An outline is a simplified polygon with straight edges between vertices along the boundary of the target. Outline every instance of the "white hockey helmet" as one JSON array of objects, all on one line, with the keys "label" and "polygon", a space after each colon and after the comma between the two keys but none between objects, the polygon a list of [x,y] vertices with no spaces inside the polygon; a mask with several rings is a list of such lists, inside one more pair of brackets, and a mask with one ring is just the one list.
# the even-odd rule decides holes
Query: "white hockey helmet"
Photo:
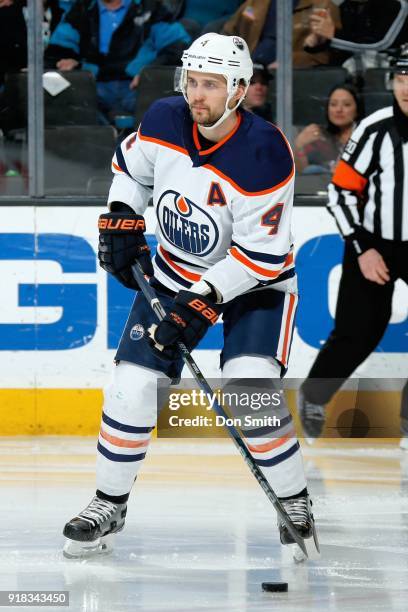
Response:
[{"label": "white hockey helmet", "polygon": [[[213,129],[222,123],[240,104],[244,98],[253,74],[253,64],[247,44],[244,39],[237,36],[228,36],[215,33],[207,33],[196,39],[188,49],[184,51],[182,58],[182,66],[179,79],[178,88],[183,94],[187,102],[187,74],[188,70],[206,73],[214,73],[223,75],[227,82],[227,97],[224,113],[216,123],[206,129]],[[241,79],[245,82],[245,91],[237,103],[231,110],[228,106],[230,101],[236,92]]]}]

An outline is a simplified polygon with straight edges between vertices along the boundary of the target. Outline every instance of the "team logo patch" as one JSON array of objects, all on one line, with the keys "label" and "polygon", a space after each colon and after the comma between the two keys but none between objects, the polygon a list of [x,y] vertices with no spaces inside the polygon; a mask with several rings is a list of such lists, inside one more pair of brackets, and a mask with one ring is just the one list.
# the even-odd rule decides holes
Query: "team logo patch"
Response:
[{"label": "team logo patch", "polygon": [[238,49],[242,51],[244,51],[245,45],[244,47],[244,42],[241,38],[237,37],[233,37],[233,42]]},{"label": "team logo patch", "polygon": [[349,154],[350,155],[352,155],[356,149],[357,145],[357,143],[351,139],[347,142],[347,143],[345,147],[345,152]]},{"label": "team logo patch", "polygon": [[160,196],[156,211],[161,232],[168,242],[183,251],[201,257],[206,256],[214,250],[219,240],[219,232],[216,224],[213,218],[202,208],[186,197],[175,191],[171,190],[167,190]]},{"label": "team logo patch", "polygon": [[144,327],[140,324],[135,324],[130,331],[130,336],[131,340],[136,341],[140,340],[144,335]]}]

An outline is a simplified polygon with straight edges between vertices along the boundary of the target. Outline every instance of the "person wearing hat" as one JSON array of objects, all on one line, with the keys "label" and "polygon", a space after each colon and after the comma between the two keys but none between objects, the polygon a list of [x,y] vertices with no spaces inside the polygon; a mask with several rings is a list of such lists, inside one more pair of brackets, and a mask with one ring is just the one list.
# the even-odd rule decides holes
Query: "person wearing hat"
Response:
[{"label": "person wearing hat", "polygon": [[[405,45],[396,59],[391,63],[390,78],[394,97],[392,106],[380,109],[361,121],[349,140],[328,189],[328,210],[334,217],[345,244],[342,275],[340,282],[334,328],[318,355],[299,392],[298,407],[305,435],[312,438],[319,437],[323,430],[325,419],[325,406],[344,382],[381,342],[390,320],[395,282],[398,278],[408,284],[408,131],[408,45]],[[402,394],[401,425],[404,436],[408,436],[408,393],[406,384]]]}]

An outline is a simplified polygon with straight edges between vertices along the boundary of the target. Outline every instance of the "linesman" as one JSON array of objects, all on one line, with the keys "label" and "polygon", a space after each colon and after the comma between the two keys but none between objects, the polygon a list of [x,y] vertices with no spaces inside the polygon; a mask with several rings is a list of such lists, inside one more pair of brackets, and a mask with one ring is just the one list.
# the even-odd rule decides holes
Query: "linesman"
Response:
[{"label": "linesman", "polygon": [[[393,60],[390,74],[393,92],[393,105],[379,110],[363,120],[352,134],[329,186],[328,209],[335,219],[345,243],[343,267],[335,316],[335,326],[318,355],[299,393],[298,404],[305,435],[317,438],[322,433],[325,417],[324,407],[343,383],[380,343],[390,319],[394,285],[398,278],[408,283],[408,45],[404,45],[397,59]],[[408,406],[402,405],[402,427],[406,426],[408,437]],[[402,398],[408,398],[406,385]]]}]

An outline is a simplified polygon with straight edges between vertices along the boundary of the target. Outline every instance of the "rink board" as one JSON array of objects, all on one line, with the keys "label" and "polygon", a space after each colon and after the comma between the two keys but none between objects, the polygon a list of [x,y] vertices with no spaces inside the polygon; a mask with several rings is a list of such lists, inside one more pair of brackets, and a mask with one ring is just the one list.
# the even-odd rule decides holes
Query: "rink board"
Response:
[{"label": "rink board", "polygon": [[[0,435],[6,436],[23,435],[95,435],[99,430],[103,396],[101,389],[40,389],[0,389],[0,416],[1,420]],[[323,438],[349,438],[353,426],[353,437],[366,438],[366,437],[399,440],[399,425],[400,391],[359,391],[358,408],[366,417],[363,430],[358,430],[359,424],[350,422],[350,417],[344,422],[343,416],[356,406],[355,393],[347,390],[339,392],[328,406],[328,416]],[[168,439],[181,438],[225,438],[228,434],[224,428],[213,426],[204,428],[196,427],[186,429],[181,433],[176,429]],[[295,391],[287,391],[286,396],[289,408],[295,422],[297,434],[302,435],[296,408]],[[188,409],[178,411],[178,417],[191,417]],[[159,438],[163,438],[163,434],[158,433]]]},{"label": "rink board", "polygon": [[[0,339],[1,361],[0,388],[0,435],[31,433],[94,433],[98,427],[102,397],[101,390],[108,378],[117,344],[134,295],[97,267],[97,241],[96,220],[102,209],[98,207],[3,207],[0,240],[0,270],[2,282],[2,298],[0,302]],[[331,330],[341,268],[342,243],[333,220],[323,207],[299,207],[294,210],[294,229],[298,275],[301,296],[288,376],[301,379],[306,375],[318,349]],[[377,350],[358,370],[358,376],[387,380],[385,393],[394,394],[392,414],[398,415],[398,390],[407,371],[408,291],[405,285],[397,282],[391,322]],[[218,356],[222,341],[221,325],[215,325],[194,354],[200,366],[209,377],[218,376]],[[148,239],[153,251],[155,246],[153,209],[147,212]]]}]

